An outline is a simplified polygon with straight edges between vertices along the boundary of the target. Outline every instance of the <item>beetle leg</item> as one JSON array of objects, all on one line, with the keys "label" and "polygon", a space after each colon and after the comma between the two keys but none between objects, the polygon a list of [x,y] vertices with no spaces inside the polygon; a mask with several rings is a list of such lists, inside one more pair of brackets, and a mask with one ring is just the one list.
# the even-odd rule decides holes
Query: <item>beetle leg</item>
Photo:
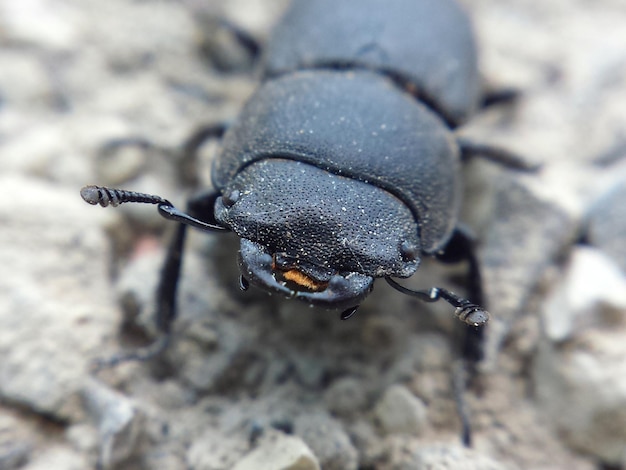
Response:
[{"label": "beetle leg", "polygon": [[444,289],[435,287],[426,290],[416,291],[405,288],[390,278],[384,278],[391,286],[402,293],[416,297],[425,302],[434,302],[441,299],[445,300],[457,308],[456,313],[457,317],[466,322],[462,348],[460,352],[460,359],[455,362],[452,374],[452,386],[458,412],[462,425],[462,433],[461,438],[464,445],[470,448],[472,441],[472,432],[467,403],[465,397],[465,392],[469,383],[475,375],[477,362],[482,359],[483,351],[484,325],[488,319],[488,313],[479,306]]},{"label": "beetle leg", "polygon": [[499,147],[481,143],[465,137],[457,136],[457,143],[461,151],[461,160],[466,161],[474,157],[480,157],[494,162],[513,170],[528,172],[535,172],[539,170],[542,165],[537,163],[533,163],[528,161],[522,157],[508,150]]},{"label": "beetle leg", "polygon": [[182,257],[187,226],[181,223],[177,228],[176,232],[169,245],[163,265],[156,293],[156,306],[155,319],[160,335],[153,343],[146,347],[131,351],[126,351],[107,358],[96,360],[95,367],[96,372],[104,368],[114,367],[120,363],[132,361],[147,361],[161,354],[168,348],[171,338],[171,327],[177,315],[177,307],[176,309],[178,286],[182,263]]},{"label": "beetle leg", "polygon": [[[476,254],[474,237],[467,226],[459,225],[455,230],[450,240],[442,252],[436,255],[437,259],[445,263],[456,263],[464,261],[468,261],[468,269],[466,283],[469,298],[475,304],[484,306],[486,302],[483,290],[482,277],[480,268]],[[484,332],[482,328],[473,328],[469,327],[467,330],[463,343],[462,356],[472,367],[483,358],[483,340]]]},{"label": "beetle leg", "polygon": [[[476,377],[478,363],[483,359],[484,353],[485,328],[476,328],[468,325],[464,328],[460,358],[454,366],[452,379],[457,408],[463,425],[462,439],[464,444],[469,447],[472,441],[471,425],[469,418],[469,412],[464,392]],[[446,263],[454,263],[466,260],[468,264],[468,270],[466,283],[470,299],[480,305],[485,305],[485,298],[483,288],[481,272],[476,253],[474,237],[469,228],[463,225],[458,225],[443,252],[436,255],[439,260]]]},{"label": "beetle leg", "polygon": [[[226,229],[218,225],[213,224],[213,206],[215,199],[219,196],[219,192],[203,192],[191,198],[187,204],[188,213],[181,212],[172,206],[159,206],[159,211],[162,216],[181,222],[169,245],[163,265],[156,295],[157,310],[156,315],[156,322],[159,329],[164,335],[169,335],[171,331],[171,326],[177,315],[177,302],[178,282],[180,277],[187,225],[207,231],[221,231]],[[205,222],[208,218],[209,222]]]},{"label": "beetle leg", "polygon": [[249,54],[251,58],[255,61],[260,57],[261,51],[261,46],[258,40],[249,32],[230,21],[224,18],[219,18],[220,25],[231,34],[232,34],[234,38]]},{"label": "beetle leg", "polygon": [[[444,250],[436,254],[438,260],[445,263],[456,263],[464,261],[468,261],[468,272],[466,284],[470,300],[461,297],[443,288],[435,287],[426,290],[416,291],[405,288],[390,278],[386,278],[387,282],[402,293],[416,297],[425,302],[434,302],[442,299],[456,308],[456,316],[471,327],[482,326],[488,321],[488,313],[483,307],[485,303],[482,285],[482,279],[479,265],[475,250],[474,238],[466,226],[458,225]],[[463,356],[477,363],[482,357],[481,347],[472,341],[471,345],[464,345]],[[481,328],[470,328],[470,331],[481,331]]]},{"label": "beetle leg", "polygon": [[222,72],[236,72],[250,69],[257,64],[262,48],[260,42],[248,31],[226,18],[209,14],[199,16],[203,33],[200,43],[202,51],[213,67]]},{"label": "beetle leg", "polygon": [[508,87],[503,88],[490,88],[486,90],[482,98],[480,105],[482,109],[488,108],[493,106],[508,105],[514,104],[519,100],[523,93],[518,88]]},{"label": "beetle leg", "polygon": [[482,278],[475,248],[475,238],[470,229],[466,225],[458,224],[454,231],[444,250],[436,254],[436,258],[443,263],[459,263],[464,261],[468,261],[468,272],[466,282],[466,287],[468,292],[468,296],[475,304],[482,305],[485,303],[482,285]]},{"label": "beetle leg", "polygon": [[229,126],[230,124],[223,122],[209,124],[198,128],[189,136],[186,139],[182,146],[181,153],[181,160],[178,166],[181,179],[193,187],[198,186],[197,154],[201,146],[209,139],[221,139]]},{"label": "beetle leg", "polygon": [[488,317],[487,312],[480,306],[485,304],[480,271],[475,249],[474,239],[469,230],[463,226],[458,226],[444,250],[436,255],[439,260],[446,263],[468,262],[467,286],[470,300],[460,297],[445,289],[436,287],[420,291],[415,291],[405,288],[389,278],[385,278],[391,286],[403,293],[416,297],[425,302],[433,302],[442,299],[456,307],[456,315],[467,324],[464,330],[464,335],[459,359],[456,363],[452,374],[453,388],[459,416],[462,422],[462,441],[467,447],[471,446],[472,435],[468,409],[464,394],[465,390],[476,374],[476,366],[483,356],[483,343],[485,328],[480,326],[486,324]]},{"label": "beetle leg", "polygon": [[157,310],[155,314],[155,320],[161,335],[149,346],[134,350],[122,352],[109,357],[97,359],[94,364],[94,372],[113,367],[124,362],[149,360],[163,353],[169,345],[171,338],[171,326],[177,314],[176,303],[185,236],[187,228],[185,224],[180,224],[168,248],[156,293],[156,300]]},{"label": "beetle leg", "polygon": [[124,353],[96,362],[96,370],[106,367],[111,367],[123,362],[129,361],[146,360],[162,353],[168,346],[171,334],[171,327],[177,315],[176,304],[187,226],[191,226],[206,231],[223,231],[228,229],[215,223],[213,211],[214,203],[219,194],[218,192],[204,192],[190,199],[187,205],[187,212],[183,212],[175,207],[167,200],[159,196],[131,191],[95,186],[85,186],[80,193],[82,198],[90,205],[115,206],[125,203],[141,203],[157,205],[159,214],[167,219],[179,222],[176,232],[168,247],[156,293],[156,324],[163,336],[146,348],[128,353]]}]

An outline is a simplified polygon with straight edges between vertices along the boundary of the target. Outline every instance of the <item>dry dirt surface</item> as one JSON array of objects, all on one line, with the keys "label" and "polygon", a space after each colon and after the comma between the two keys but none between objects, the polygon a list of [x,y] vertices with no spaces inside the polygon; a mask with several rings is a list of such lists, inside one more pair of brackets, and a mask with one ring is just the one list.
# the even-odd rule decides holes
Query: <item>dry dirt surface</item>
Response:
[{"label": "dry dirt surface", "polygon": [[[322,469],[326,470],[483,469],[617,469],[626,467],[626,27],[626,3],[622,0],[468,0],[464,3],[475,23],[484,75],[492,87],[513,86],[524,92],[516,106],[492,108],[460,132],[512,150],[542,167],[537,173],[521,174],[477,158],[466,166],[467,193],[462,217],[477,234],[492,318],[480,378],[467,396],[475,435],[472,449],[462,447],[451,382],[458,325],[447,305],[425,305],[380,283],[355,316],[342,323],[336,314],[239,287],[234,236],[192,233],[186,252],[178,318],[170,348],[159,359],[93,372],[95,360],[147,344],[155,337],[153,294],[166,242],[174,227],[148,205],[103,209],[86,205],[78,194],[84,184],[108,185],[159,194],[182,207],[191,190],[182,143],[203,125],[231,121],[258,83],[251,60],[215,18],[227,18],[263,42],[286,5],[285,1],[257,0],[206,1],[100,0],[0,0],[0,391],[0,469],[152,469],[237,470]],[[405,284],[416,289],[442,284],[460,292],[459,270],[428,262]],[[201,147],[196,179],[206,187],[217,141]]]}]

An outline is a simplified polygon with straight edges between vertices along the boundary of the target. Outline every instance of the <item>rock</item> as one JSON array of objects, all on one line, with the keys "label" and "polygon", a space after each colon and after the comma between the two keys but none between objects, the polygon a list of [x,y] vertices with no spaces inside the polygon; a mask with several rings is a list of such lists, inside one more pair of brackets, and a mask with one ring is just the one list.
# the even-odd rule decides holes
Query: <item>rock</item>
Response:
[{"label": "rock", "polygon": [[626,454],[626,389],[626,345],[623,339],[626,334],[626,277],[616,264],[602,252],[593,247],[581,246],[573,251],[564,277],[547,300],[542,312],[545,335],[539,346],[534,365],[535,394],[542,411],[547,420],[570,446],[611,465],[621,465]]},{"label": "rock", "polygon": [[81,16],[73,9],[65,5],[60,5],[48,0],[27,0],[22,2],[3,4],[0,10],[0,15],[3,19],[3,28],[7,29],[5,34],[17,43],[51,49],[57,49],[61,51],[70,51],[75,46],[79,33]]},{"label": "rock", "polygon": [[372,420],[365,416],[357,418],[346,426],[351,439],[359,453],[359,468],[376,468],[379,458],[384,448],[383,442]]},{"label": "rock", "polygon": [[559,346],[546,340],[541,343],[534,365],[533,372],[535,395],[546,422],[550,423],[570,447],[589,454],[610,465],[623,465],[626,452],[626,362],[626,344],[624,340],[626,329],[622,323],[621,328],[612,327],[591,329],[577,333],[576,340]]},{"label": "rock", "polygon": [[83,391],[83,395],[87,408],[97,425],[100,435],[100,462],[104,469],[127,460],[137,449],[139,437],[141,436],[144,424],[144,416],[133,402],[119,393],[94,380],[87,383]]},{"label": "rock", "polygon": [[[177,341],[167,350],[171,360],[180,365],[180,373],[195,389],[203,391],[225,389],[248,379],[246,372],[259,365],[256,355],[247,350],[247,330],[240,327],[222,312],[229,304],[226,293],[218,288],[217,280],[210,275],[211,263],[197,252],[190,249],[186,255],[180,282],[178,316],[173,326],[180,338],[185,337],[185,341]],[[116,289],[125,306],[126,321],[156,340],[161,334],[156,323],[155,293],[161,268],[165,254],[163,250],[155,246],[137,250],[135,257],[124,267]]]},{"label": "rock", "polygon": [[[202,55],[202,36],[213,32],[198,11],[225,17],[263,43],[287,0],[205,0],[154,2],[131,0],[5,0],[0,7],[0,308],[0,460],[27,468],[94,468],[99,450],[98,429],[90,423],[80,396],[89,381],[89,362],[151,338],[152,300],[164,245],[176,225],[161,218],[154,207],[93,208],[81,202],[77,191],[85,184],[113,183],[166,197],[181,209],[193,190],[210,188],[213,140],[202,146],[198,171],[188,170],[202,182],[194,188],[179,172],[185,139],[205,124],[231,122],[261,79],[246,73],[219,73]],[[494,372],[480,379],[481,396],[467,393],[477,449],[512,468],[585,470],[626,464],[617,454],[623,428],[621,388],[624,331],[621,311],[588,305],[593,312],[567,318],[543,340],[539,315],[549,288],[560,283],[554,276],[578,235],[579,219],[595,196],[611,187],[624,161],[626,114],[625,10],[621,0],[530,2],[526,0],[460,0],[474,19],[482,68],[490,85],[518,87],[523,94],[514,106],[496,106],[477,114],[468,125],[484,130],[481,141],[498,144],[544,166],[535,174],[520,174],[477,158],[465,166],[464,186],[474,185],[484,199],[464,198],[463,220],[476,231],[488,289]],[[447,304],[426,305],[379,282],[352,320],[339,323],[336,315],[254,289],[238,293],[237,236],[202,234],[190,229],[171,348],[158,359],[103,372],[101,377],[120,389],[147,417],[136,452],[117,467],[172,469],[208,464],[230,470],[252,450],[248,431],[275,426],[287,432],[300,413],[313,422],[318,413],[332,423],[302,437],[320,465],[338,468],[415,468],[425,462],[455,462],[459,423],[450,389],[450,366],[459,338],[450,333],[457,324]],[[393,433],[381,438],[370,406],[372,398],[401,382],[428,405],[428,428],[419,436]],[[416,289],[440,284],[463,294],[464,266],[444,266],[424,260],[417,274],[404,284]],[[119,331],[120,303],[116,294],[127,287],[130,279],[140,286],[126,299],[138,322]],[[600,234],[618,233],[595,227],[589,233],[588,242],[617,259]],[[212,442],[230,451],[227,465],[207,456]],[[382,460],[391,439],[404,442],[387,467]],[[140,146],[101,152],[110,143],[135,138]],[[590,214],[610,225],[625,220],[602,214],[608,203]],[[154,256],[139,269],[135,262],[152,244]],[[458,452],[470,463],[485,461],[475,453]],[[119,419],[115,436],[124,436],[125,420]],[[14,418],[7,423],[1,417],[5,410]]]},{"label": "rock", "polygon": [[548,338],[553,341],[562,341],[576,335],[577,332],[594,325],[605,323],[613,316],[619,316],[619,312],[626,312],[626,277],[612,260],[597,249],[579,246],[575,248],[571,255],[565,275],[545,303],[542,310],[543,328]]},{"label": "rock", "polygon": [[33,445],[32,438],[23,430],[24,426],[20,421],[10,414],[4,412],[4,410],[0,409],[0,469],[5,470],[14,470],[22,467],[30,460],[33,450]]},{"label": "rock", "polygon": [[0,442],[0,468],[3,470],[10,470],[22,468],[29,459],[32,451],[32,447],[31,443],[6,441],[3,435],[3,439]]},{"label": "rock", "polygon": [[324,399],[330,411],[342,416],[352,416],[358,413],[367,405],[367,387],[362,381],[353,377],[345,377],[334,381],[325,391]]},{"label": "rock", "polygon": [[320,470],[320,465],[309,447],[298,437],[286,435],[279,433],[272,433],[270,437],[264,438],[261,444],[255,449],[249,453],[234,466],[231,470]]},{"label": "rock", "polygon": [[0,198],[0,220],[4,221],[0,236],[0,245],[11,248],[0,252],[0,265],[9,267],[9,274],[0,276],[0,352],[0,397],[62,421],[79,422],[84,414],[78,396],[89,367],[89,361],[102,347],[107,334],[112,334],[116,319],[113,291],[107,285],[109,247],[98,225],[107,217],[88,208],[74,192],[32,179],[9,174],[0,178],[0,186],[11,198]]},{"label": "rock", "polygon": [[501,344],[519,314],[525,310],[531,294],[538,288],[541,277],[554,262],[555,257],[574,241],[577,234],[579,224],[576,210],[559,201],[545,195],[537,188],[538,184],[530,184],[510,176],[500,177],[498,193],[492,212],[493,219],[489,224],[480,256],[484,271],[485,288],[489,302],[489,309],[492,313],[487,331],[486,350],[486,363],[488,367],[493,365]]},{"label": "rock", "polygon": [[387,434],[400,433],[404,433],[414,435],[418,435],[423,432],[427,424],[427,412],[425,404],[419,398],[412,394],[410,390],[403,385],[392,385],[385,392],[383,396],[377,404],[374,410],[375,416],[380,423],[383,429]]},{"label": "rock", "polygon": [[54,445],[50,447],[42,449],[25,467],[21,467],[21,470],[47,470],[52,469],[75,470],[83,470],[87,468],[93,468],[83,455],[60,445]]},{"label": "rock", "polygon": [[151,157],[150,152],[152,150],[150,142],[143,139],[132,139],[130,138],[122,139],[117,138],[105,143],[98,153],[98,159],[96,163],[97,180],[100,185],[119,187],[130,180],[139,177],[142,171],[145,170],[146,160]]},{"label": "rock", "polygon": [[626,178],[623,178],[619,183],[614,185],[593,204],[588,214],[587,238],[589,243],[599,248],[621,268],[622,272],[626,273]]},{"label": "rock", "polygon": [[383,468],[391,470],[428,470],[432,469],[443,470],[504,470],[508,468],[502,464],[477,451],[454,444],[440,444],[426,445],[411,441],[398,440],[392,443],[390,453],[385,457],[389,460]]},{"label": "rock", "polygon": [[295,419],[294,426],[296,435],[301,437],[304,441],[313,451],[319,461],[320,466],[325,470],[356,470],[358,466],[358,456],[357,452],[340,422],[322,412],[317,413],[308,413],[300,415]]},{"label": "rock", "polygon": [[[4,97],[12,101],[25,102],[33,106],[40,106],[42,101],[52,100],[53,91],[48,75],[42,63],[35,58],[21,53],[16,50],[10,52],[8,47],[6,53],[0,56],[0,67],[5,71],[0,78],[0,91]],[[7,156],[15,166],[18,162],[9,154],[3,158],[2,166],[6,166]],[[23,123],[24,127],[32,128],[33,124],[32,120],[27,123]],[[27,142],[22,145],[36,145],[40,150],[39,143]],[[30,156],[22,153],[22,157]]]},{"label": "rock", "polygon": [[[225,435],[214,429],[208,429],[203,432],[201,436],[193,441],[188,450],[187,455],[187,467],[199,470],[229,470],[240,465],[242,457],[248,449],[248,443],[246,439],[241,436],[233,436]],[[270,451],[264,455],[269,461],[273,458]],[[291,449],[286,446],[281,449],[287,452]],[[282,467],[261,467],[260,465],[259,469],[264,468],[284,468]],[[263,463],[262,457],[258,461],[258,463]]]},{"label": "rock", "polygon": [[84,422],[78,423],[67,428],[65,434],[66,439],[75,450],[79,450],[85,454],[97,455],[97,454],[100,449],[101,441],[98,429],[88,420]]}]

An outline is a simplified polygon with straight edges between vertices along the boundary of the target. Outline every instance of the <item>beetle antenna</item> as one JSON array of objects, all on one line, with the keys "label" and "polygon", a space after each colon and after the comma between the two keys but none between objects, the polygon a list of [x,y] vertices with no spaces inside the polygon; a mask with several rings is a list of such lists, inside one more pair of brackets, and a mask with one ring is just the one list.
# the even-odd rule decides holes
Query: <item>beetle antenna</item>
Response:
[{"label": "beetle antenna", "polygon": [[384,279],[395,289],[404,294],[415,297],[424,302],[431,303],[443,299],[455,308],[455,316],[467,324],[476,327],[484,325],[489,320],[489,313],[481,307],[451,292],[446,289],[438,287],[434,287],[424,290],[412,290],[402,286],[388,276]]},{"label": "beetle antenna", "polygon": [[99,205],[103,207],[113,206],[114,207],[124,203],[137,203],[156,204],[160,215],[165,218],[206,231],[223,231],[228,229],[218,225],[207,223],[192,216],[174,207],[172,203],[160,196],[131,191],[91,185],[82,188],[80,194],[84,201],[92,205]]},{"label": "beetle antenna", "polygon": [[116,207],[121,204],[131,202],[137,203],[160,204],[172,205],[170,202],[158,196],[132,191],[90,185],[82,188],[80,194],[84,201],[92,205],[99,205],[103,207],[111,206]]}]

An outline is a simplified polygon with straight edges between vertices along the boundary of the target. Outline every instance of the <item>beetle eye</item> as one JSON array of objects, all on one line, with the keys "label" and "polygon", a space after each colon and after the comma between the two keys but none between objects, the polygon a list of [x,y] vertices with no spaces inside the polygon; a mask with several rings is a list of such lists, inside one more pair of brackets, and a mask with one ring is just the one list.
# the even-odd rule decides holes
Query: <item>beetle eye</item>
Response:
[{"label": "beetle eye", "polygon": [[233,206],[239,199],[240,198],[240,194],[239,190],[235,189],[223,195],[222,198],[223,205],[227,208],[229,208]]},{"label": "beetle eye", "polygon": [[419,247],[414,243],[407,241],[403,241],[400,246],[400,252],[403,260],[407,262],[416,260],[419,254]]}]

